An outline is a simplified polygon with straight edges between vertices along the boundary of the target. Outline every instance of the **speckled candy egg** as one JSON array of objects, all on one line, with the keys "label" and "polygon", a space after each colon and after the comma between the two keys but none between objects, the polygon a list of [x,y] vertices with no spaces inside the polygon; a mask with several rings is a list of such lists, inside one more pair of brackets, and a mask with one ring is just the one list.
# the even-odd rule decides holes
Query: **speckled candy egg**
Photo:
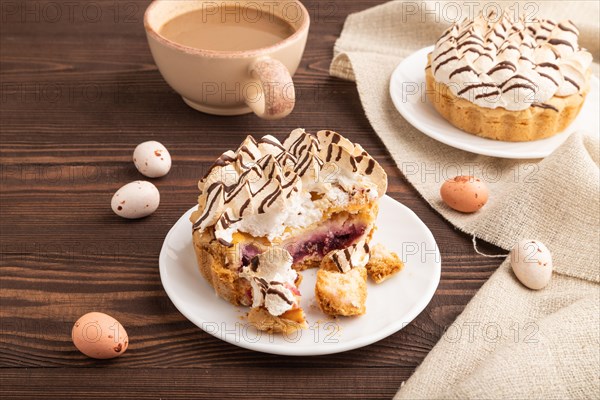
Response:
[{"label": "speckled candy egg", "polygon": [[446,181],[442,186],[440,190],[440,194],[443,201],[450,207],[455,210],[465,213],[472,213],[477,211],[483,207],[488,201],[489,193],[487,186],[482,180],[472,176],[458,176],[454,178]]},{"label": "speckled candy egg", "polygon": [[154,141],[148,141],[138,145],[135,149],[133,155],[133,161],[139,172],[148,177],[155,178],[165,176],[170,170],[172,161],[170,154],[166,148],[160,142]]},{"label": "speckled candy egg", "polygon": [[160,195],[156,186],[149,182],[145,181],[135,181],[121,187],[114,195],[111,202],[112,210],[118,215],[124,218],[131,219],[143,218],[153,213],[158,208],[160,201]]},{"label": "speckled candy egg", "polygon": [[101,359],[108,359],[120,356],[125,352],[128,347],[129,341],[128,336],[123,326],[114,318],[106,314],[98,312],[91,312],[79,318],[75,323],[72,329],[72,340],[77,349],[87,356],[92,358]]},{"label": "speckled candy egg", "polygon": [[518,242],[511,251],[510,256],[511,266],[516,276],[526,287],[536,290],[544,288],[548,284],[551,279],[553,267],[551,254],[547,247],[542,243],[538,241],[529,239]]}]

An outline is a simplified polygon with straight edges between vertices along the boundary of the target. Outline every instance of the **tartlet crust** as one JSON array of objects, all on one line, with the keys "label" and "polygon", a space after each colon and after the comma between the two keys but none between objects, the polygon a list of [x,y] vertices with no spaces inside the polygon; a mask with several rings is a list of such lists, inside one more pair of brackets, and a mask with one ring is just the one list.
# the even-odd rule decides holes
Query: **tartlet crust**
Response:
[{"label": "tartlet crust", "polygon": [[463,131],[482,137],[501,141],[516,142],[533,141],[550,137],[565,130],[579,114],[589,90],[591,71],[587,72],[585,89],[580,93],[565,97],[554,96],[546,102],[557,110],[531,106],[525,110],[517,111],[510,111],[503,108],[492,109],[479,106],[463,98],[455,96],[448,86],[435,80],[431,66],[431,53],[429,53],[426,71],[426,77],[427,97],[437,111],[450,123]]},{"label": "tartlet crust", "polygon": [[237,269],[226,265],[228,248],[212,238],[210,234],[206,231],[202,233],[197,231],[193,233],[193,243],[199,270],[208,283],[213,287],[217,295],[232,304],[248,306],[251,304],[249,300],[249,293],[251,290],[250,282],[243,278],[240,278]]}]

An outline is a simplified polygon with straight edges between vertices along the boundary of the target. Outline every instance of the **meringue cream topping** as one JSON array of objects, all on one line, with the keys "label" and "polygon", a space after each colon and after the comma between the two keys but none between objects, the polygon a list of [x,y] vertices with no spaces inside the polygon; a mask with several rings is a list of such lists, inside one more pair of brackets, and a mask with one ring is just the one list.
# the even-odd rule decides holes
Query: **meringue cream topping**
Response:
[{"label": "meringue cream topping", "polygon": [[334,131],[320,131],[314,136],[301,129],[293,130],[282,145],[274,136],[265,136],[257,141],[249,135],[236,151],[228,151],[221,155],[198,185],[200,191],[198,211],[192,214],[193,230],[203,231],[213,226],[215,238],[224,245],[231,246],[233,234],[237,232],[246,232],[256,237],[281,238],[287,228],[304,228],[320,220],[324,211],[323,206],[312,198],[322,198],[329,204],[344,205],[357,190],[363,191],[373,199],[383,196],[387,189],[387,175],[381,166],[359,145],[354,144]]},{"label": "meringue cream topping", "polygon": [[272,247],[265,252],[253,258],[250,264],[242,269],[239,277],[246,278],[250,283],[252,288],[253,308],[265,307],[269,313],[275,316],[279,316],[297,305],[297,300],[293,290],[298,275],[296,271],[292,269],[292,257],[288,251],[282,248]]},{"label": "meringue cream topping", "polygon": [[551,20],[533,19],[529,21],[524,19],[514,20],[506,13],[499,17],[492,13],[486,17],[481,14],[473,20],[465,20],[450,27],[439,39],[431,56],[431,68],[436,80],[448,86],[452,93],[480,106],[493,109],[501,107],[511,111],[524,110],[531,106],[552,107],[544,103],[554,96],[565,97],[586,91],[587,72],[593,60],[592,55],[578,44],[579,31],[571,21],[555,22]]}]

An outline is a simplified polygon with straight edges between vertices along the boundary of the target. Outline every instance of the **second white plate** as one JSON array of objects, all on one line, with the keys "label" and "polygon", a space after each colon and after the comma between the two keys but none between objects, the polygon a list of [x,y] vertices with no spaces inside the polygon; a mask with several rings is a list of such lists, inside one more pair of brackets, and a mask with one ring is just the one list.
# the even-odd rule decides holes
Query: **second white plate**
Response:
[{"label": "second white plate", "polygon": [[600,129],[600,115],[598,111],[600,104],[600,81],[593,75],[591,82],[591,90],[577,119],[563,132],[549,138],[530,142],[507,142],[491,140],[467,133],[455,127],[443,118],[428,101],[426,96],[425,73],[427,62],[427,55],[433,50],[433,46],[417,51],[403,60],[393,72],[390,82],[390,94],[395,106],[402,116],[413,126],[428,136],[450,146],[467,151],[488,156],[518,159],[533,159],[546,157],[559,147],[572,133],[578,130],[583,130],[598,136]]},{"label": "second white plate", "polygon": [[305,311],[309,328],[290,335],[270,334],[255,330],[244,318],[248,308],[234,306],[216,296],[213,289],[202,277],[197,266],[193,248],[189,216],[195,207],[184,214],[167,234],[160,254],[159,263],[161,280],[166,293],[180,312],[188,319],[206,332],[232,344],[249,349],[269,353],[289,355],[316,355],[336,353],[361,347],[375,342],[400,330],[417,316],[429,303],[439,283],[441,271],[441,262],[439,250],[433,236],[427,227],[411,210],[386,195],[381,200],[376,232],[372,243],[382,243],[405,261],[405,267],[401,272],[379,285],[368,282],[367,314],[359,317],[332,319],[321,312],[315,302],[314,293],[316,269],[304,271],[300,289],[303,295],[301,305]]}]

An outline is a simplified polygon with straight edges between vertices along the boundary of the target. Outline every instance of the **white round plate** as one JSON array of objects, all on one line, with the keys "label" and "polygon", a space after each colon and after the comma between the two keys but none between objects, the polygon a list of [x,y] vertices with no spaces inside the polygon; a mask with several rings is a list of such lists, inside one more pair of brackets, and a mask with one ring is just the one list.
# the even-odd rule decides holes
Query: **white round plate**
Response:
[{"label": "white round plate", "polygon": [[543,158],[549,155],[555,150],[574,132],[578,130],[583,130],[598,136],[600,129],[600,115],[598,111],[600,103],[599,79],[593,75],[591,82],[591,89],[579,115],[573,123],[564,131],[550,138],[529,142],[504,142],[479,137],[465,132],[453,126],[440,115],[429,102],[426,95],[425,70],[427,63],[427,55],[433,50],[432,46],[417,51],[403,60],[393,72],[390,82],[390,94],[395,106],[402,116],[413,126],[430,137],[450,146],[470,152],[489,156],[518,159],[528,159]]},{"label": "white round plate", "polygon": [[386,195],[380,201],[380,210],[377,222],[378,228],[371,243],[382,243],[401,257],[405,263],[404,270],[378,285],[368,282],[367,314],[359,317],[343,317],[334,319],[323,314],[315,303],[314,292],[316,269],[304,271],[300,289],[302,294],[301,305],[305,312],[309,328],[289,335],[274,334],[258,331],[244,319],[249,308],[235,306],[216,296],[214,290],[202,277],[197,267],[192,241],[189,217],[195,207],[186,212],[177,222],[166,236],[159,258],[160,276],[166,293],[180,312],[188,319],[206,332],[235,345],[252,350],[283,355],[318,355],[335,353],[358,348],[375,342],[400,330],[415,318],[429,303],[439,283],[441,270],[441,260],[439,251],[433,236],[427,227],[411,210]]}]

